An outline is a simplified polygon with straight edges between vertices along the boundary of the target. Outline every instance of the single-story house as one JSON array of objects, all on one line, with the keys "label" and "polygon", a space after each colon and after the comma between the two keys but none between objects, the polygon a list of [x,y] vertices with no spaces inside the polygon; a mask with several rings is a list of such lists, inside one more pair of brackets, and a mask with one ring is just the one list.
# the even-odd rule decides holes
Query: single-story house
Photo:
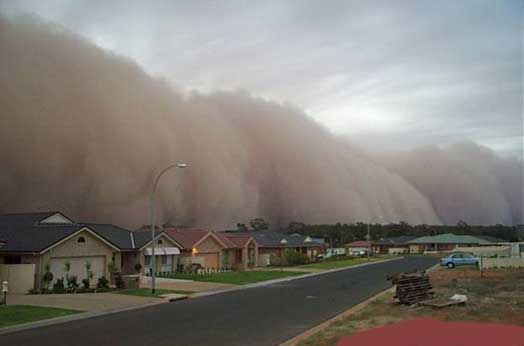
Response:
[{"label": "single-story house", "polygon": [[354,241],[350,243],[346,243],[344,246],[348,251],[350,253],[353,251],[367,251],[365,252],[372,250],[372,245],[373,245],[371,241],[367,241],[357,240],[359,241]]},{"label": "single-story house", "polygon": [[478,237],[467,235],[457,235],[449,233],[432,236],[425,236],[414,239],[408,242],[409,246],[409,253],[434,253],[438,252],[451,251],[456,248],[461,247],[465,247],[484,246],[493,245],[493,243],[487,240]]},{"label": "single-story house", "polygon": [[249,236],[254,238],[258,245],[258,255],[257,266],[280,265],[286,263],[285,251],[294,251],[302,253],[314,260],[318,255],[324,251],[324,239],[301,235],[297,233],[289,234],[285,234],[273,231],[264,231],[260,231],[240,232],[236,231],[232,232],[228,231],[224,232],[217,232],[227,235],[227,237],[244,237]]},{"label": "single-story house", "polygon": [[412,236],[399,236],[397,237],[385,238],[372,242],[372,248],[374,253],[385,254],[396,254],[409,253],[409,241],[416,239],[418,237]]},{"label": "single-story house", "polygon": [[502,246],[496,245],[494,246],[484,246],[462,247],[458,247],[452,250],[452,252],[463,252],[472,254],[478,257],[511,257],[511,246]]},{"label": "single-story house", "polygon": [[209,269],[219,269],[226,268],[245,269],[255,267],[258,259],[258,244],[252,236],[243,234],[241,235],[229,234],[202,229],[188,229],[166,228],[164,232],[178,242],[181,246],[181,252],[180,261],[178,269],[183,270],[189,269],[193,264],[198,264],[204,268]]},{"label": "single-story house", "polygon": [[[141,273],[148,271],[147,264],[150,254],[149,247],[151,243],[151,233],[133,232],[115,225],[77,222],[57,211],[48,212],[5,214],[0,216],[0,239],[7,241],[0,249],[0,280],[8,278],[12,283],[15,277],[19,287],[41,289],[43,274],[48,270],[53,274],[54,280],[75,275],[78,282],[87,277],[88,270],[94,275],[90,284],[95,284],[100,277],[110,278],[111,273],[132,274],[137,273],[137,263],[141,264]],[[158,252],[157,271],[176,270],[180,245],[166,234],[159,231],[155,239]]]}]

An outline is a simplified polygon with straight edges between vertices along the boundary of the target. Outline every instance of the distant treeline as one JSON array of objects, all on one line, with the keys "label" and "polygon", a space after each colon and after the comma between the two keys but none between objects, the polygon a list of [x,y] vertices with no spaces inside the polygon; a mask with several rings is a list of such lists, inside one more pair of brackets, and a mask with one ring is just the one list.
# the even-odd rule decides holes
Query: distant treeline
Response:
[{"label": "distant treeline", "polygon": [[[460,222],[456,225],[411,225],[404,222],[399,223],[381,224],[370,224],[370,235],[372,240],[378,240],[382,238],[396,237],[406,235],[417,236],[417,237],[447,233],[453,233],[459,235],[487,236],[506,241],[516,241],[524,239],[524,225],[511,226],[499,225],[501,224],[487,226],[471,225],[464,222]],[[357,240],[367,240],[367,224],[360,222],[352,224],[333,224],[311,225],[298,222],[291,222],[284,231],[288,233],[298,233],[315,237],[325,238],[327,242],[334,246],[340,246],[343,244]]]}]

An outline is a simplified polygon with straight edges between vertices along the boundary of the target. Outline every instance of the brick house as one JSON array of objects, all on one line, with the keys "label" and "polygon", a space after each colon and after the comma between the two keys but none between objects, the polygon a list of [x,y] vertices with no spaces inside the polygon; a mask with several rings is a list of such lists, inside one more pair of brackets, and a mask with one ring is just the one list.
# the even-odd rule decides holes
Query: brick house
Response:
[{"label": "brick house", "polygon": [[179,270],[189,269],[194,264],[198,264],[204,268],[211,269],[230,268],[241,269],[245,269],[256,266],[258,258],[258,247],[257,243],[253,237],[244,235],[233,235],[202,229],[185,229],[167,228],[164,232],[178,242],[181,246],[181,253],[180,257]]},{"label": "brick house", "polygon": [[417,238],[416,236],[401,236],[397,237],[385,238],[372,242],[372,248],[374,253],[383,254],[396,254],[409,253],[409,242]]},{"label": "brick house", "polygon": [[297,233],[291,234],[287,234],[271,231],[255,231],[247,232],[228,231],[219,233],[226,234],[228,238],[235,237],[252,237],[258,245],[258,257],[256,261],[256,266],[281,265],[286,264],[285,251],[295,251],[305,254],[311,260],[316,259],[318,255],[324,251],[324,241],[323,239],[306,236]]},{"label": "brick house", "polygon": [[459,247],[487,246],[493,244],[492,242],[478,237],[467,235],[457,235],[449,233],[432,236],[425,236],[414,239],[408,242],[409,246],[409,253],[431,253],[451,251]]}]

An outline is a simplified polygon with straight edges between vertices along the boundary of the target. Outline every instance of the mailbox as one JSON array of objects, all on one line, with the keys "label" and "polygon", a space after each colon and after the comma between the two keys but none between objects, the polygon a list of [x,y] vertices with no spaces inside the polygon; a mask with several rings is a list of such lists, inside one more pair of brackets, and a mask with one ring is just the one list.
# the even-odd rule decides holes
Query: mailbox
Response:
[{"label": "mailbox", "polygon": [[9,291],[8,288],[8,283],[7,281],[3,281],[2,284],[2,293],[4,293],[4,294],[8,292]]}]

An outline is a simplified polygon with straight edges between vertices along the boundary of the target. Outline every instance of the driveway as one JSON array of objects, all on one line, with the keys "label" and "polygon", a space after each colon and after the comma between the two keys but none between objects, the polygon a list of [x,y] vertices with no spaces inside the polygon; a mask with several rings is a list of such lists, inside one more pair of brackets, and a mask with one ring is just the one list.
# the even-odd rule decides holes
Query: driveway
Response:
[{"label": "driveway", "polygon": [[[184,280],[164,278],[156,278],[156,288],[162,289],[175,290],[198,292],[209,292],[222,290],[235,287],[239,287],[236,285],[221,283],[204,282],[188,280]],[[142,287],[151,287],[151,277],[143,277]]]},{"label": "driveway", "polygon": [[8,296],[8,305],[29,305],[53,307],[79,310],[84,311],[97,312],[113,310],[136,306],[165,302],[163,299],[143,297],[110,293],[84,293],[82,294],[56,294],[34,295],[12,295]]},{"label": "driveway", "polygon": [[207,345],[278,345],[288,339],[328,319],[391,286],[386,277],[397,272],[432,266],[438,261],[429,257],[409,257],[404,259],[348,269],[271,285],[234,291],[166,304],[162,304],[130,311],[28,330],[2,336],[2,342],[8,345],[66,346],[72,343],[78,346],[88,346],[119,345],[134,346],[153,345],[157,346],[186,345],[196,346]]}]

